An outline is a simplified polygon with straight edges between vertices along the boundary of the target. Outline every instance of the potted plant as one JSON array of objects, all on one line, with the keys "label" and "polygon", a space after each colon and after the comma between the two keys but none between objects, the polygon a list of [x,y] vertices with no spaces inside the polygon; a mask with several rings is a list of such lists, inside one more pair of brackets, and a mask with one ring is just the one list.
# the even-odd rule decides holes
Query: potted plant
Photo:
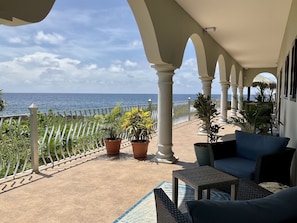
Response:
[{"label": "potted plant", "polygon": [[272,103],[266,102],[256,102],[258,103],[254,103],[244,104],[244,108],[241,112],[240,110],[240,115],[236,117],[231,117],[231,118],[228,122],[232,124],[234,124],[240,127],[242,131],[249,132],[249,133],[266,134],[272,134],[268,132],[273,130],[272,129],[272,115],[271,117],[272,111]]},{"label": "potted plant", "polygon": [[200,131],[205,134],[207,135],[207,142],[205,143],[195,143],[194,146],[196,157],[199,165],[201,166],[206,165],[210,165],[210,157],[209,153],[212,142],[213,143],[217,142],[218,138],[219,138],[218,133],[221,126],[218,125],[216,121],[218,114],[216,107],[216,104],[212,101],[210,96],[207,96],[201,93],[198,93],[193,106],[196,110],[196,114],[195,115],[201,120]]},{"label": "potted plant", "polygon": [[121,135],[122,131],[121,124],[122,113],[121,111],[120,104],[117,104],[111,111],[110,113],[95,117],[101,119],[102,126],[101,131],[103,134],[104,141],[108,156],[109,155],[118,155],[119,153],[120,148],[121,144]]},{"label": "potted plant", "polygon": [[255,96],[256,102],[249,103],[245,102],[243,107],[244,109],[240,111],[240,115],[236,117],[231,117],[230,123],[237,125],[244,131],[252,133],[263,134],[272,134],[273,122],[272,114],[273,112],[273,102],[272,98],[273,92],[273,88],[271,88],[265,83],[261,82],[257,82],[258,90]]},{"label": "potted plant", "polygon": [[139,159],[145,159],[147,154],[148,147],[149,141],[151,137],[154,132],[154,127],[155,123],[153,119],[151,117],[151,112],[149,111],[145,111],[141,109],[137,108],[132,108],[131,111],[127,111],[123,116],[123,120],[122,125],[123,129],[127,134],[128,138],[131,142],[134,156],[134,158]]}]

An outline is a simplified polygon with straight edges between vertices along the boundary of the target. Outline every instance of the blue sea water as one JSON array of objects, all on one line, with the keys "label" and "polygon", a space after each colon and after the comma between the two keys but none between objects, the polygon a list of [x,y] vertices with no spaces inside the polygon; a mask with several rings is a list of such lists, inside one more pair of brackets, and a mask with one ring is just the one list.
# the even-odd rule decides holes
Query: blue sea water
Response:
[{"label": "blue sea water", "polygon": [[[156,104],[158,96],[157,94],[83,94],[79,93],[75,94],[71,93],[3,93],[2,97],[6,100],[7,106],[4,110],[0,112],[0,115],[11,115],[28,114],[29,112],[28,107],[33,103],[37,106],[39,111],[46,112],[51,109],[55,112],[72,111],[87,109],[92,109],[106,107],[114,107],[118,103],[122,103],[123,106],[130,106],[142,104],[147,104],[149,99],[151,99],[152,103]],[[191,100],[196,98],[196,94],[173,94],[173,102],[180,101],[187,101],[190,96]],[[212,98],[220,99],[220,95],[212,95]],[[231,96],[229,96],[230,101]]]},{"label": "blue sea water", "polygon": [[[149,99],[151,99],[153,103],[157,103],[157,94],[84,94],[76,93],[78,94],[62,93],[3,93],[2,97],[7,102],[7,106],[4,110],[0,112],[0,115],[7,115],[26,114],[30,113],[28,107],[33,103],[37,106],[39,111],[46,112],[51,109],[55,112],[71,111],[75,111],[85,109],[92,109],[106,107],[114,107],[118,103],[122,103],[122,105],[126,106],[142,104],[147,104]],[[195,98],[197,95],[188,95],[174,95],[173,98],[174,101],[186,101],[188,97]]]}]

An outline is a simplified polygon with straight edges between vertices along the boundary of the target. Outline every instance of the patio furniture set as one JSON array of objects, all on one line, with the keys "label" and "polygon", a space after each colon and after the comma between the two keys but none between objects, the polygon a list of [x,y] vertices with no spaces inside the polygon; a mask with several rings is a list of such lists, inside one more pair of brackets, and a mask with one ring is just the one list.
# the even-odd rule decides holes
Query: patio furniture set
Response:
[{"label": "patio furniture set", "polygon": [[[157,222],[230,222],[297,222],[297,187],[291,187],[280,192],[274,193],[260,186],[259,183],[264,182],[276,182],[291,186],[290,181],[290,168],[295,149],[287,148],[289,138],[253,134],[239,131],[236,131],[236,140],[224,142],[219,142],[212,145],[210,152],[211,162],[211,166],[201,166],[190,169],[184,169],[173,171],[172,176],[172,202],[161,188],[154,189],[157,214]],[[186,184],[195,190],[195,200],[186,202],[187,213],[182,214],[178,208],[178,180],[182,180]],[[230,200],[221,200],[223,201],[211,200],[210,190],[216,188],[230,193]],[[206,199],[202,199],[202,194],[204,190],[206,193]]]}]

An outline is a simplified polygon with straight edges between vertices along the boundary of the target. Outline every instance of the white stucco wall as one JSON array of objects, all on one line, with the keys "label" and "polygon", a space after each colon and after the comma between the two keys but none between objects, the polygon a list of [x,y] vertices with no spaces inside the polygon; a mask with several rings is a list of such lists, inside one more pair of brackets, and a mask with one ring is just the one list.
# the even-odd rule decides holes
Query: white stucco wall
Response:
[{"label": "white stucco wall", "polygon": [[[281,106],[280,110],[281,112],[280,116],[280,120],[283,124],[280,127],[280,135],[285,136],[291,138],[288,146],[297,149],[297,120],[296,116],[297,112],[297,102],[289,100],[291,98],[285,98],[283,93],[284,89],[284,67],[287,55],[290,53],[293,44],[297,36],[297,1],[292,1],[291,11],[289,17],[280,52],[278,61],[277,74],[279,76],[282,70],[282,83],[280,97]],[[293,161],[292,172],[293,182],[296,186],[297,182],[297,160],[296,153]],[[290,77],[288,84],[290,87]]]}]

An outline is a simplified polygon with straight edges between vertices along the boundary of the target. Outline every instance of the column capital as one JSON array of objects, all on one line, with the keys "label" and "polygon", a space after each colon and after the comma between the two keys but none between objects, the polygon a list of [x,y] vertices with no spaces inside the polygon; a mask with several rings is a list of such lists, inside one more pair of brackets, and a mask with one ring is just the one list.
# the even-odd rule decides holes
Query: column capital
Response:
[{"label": "column capital", "polygon": [[211,81],[215,78],[208,76],[200,76],[199,78],[203,81]]},{"label": "column capital", "polygon": [[159,72],[174,71],[176,68],[177,70],[177,68],[170,64],[155,64],[151,66],[151,67],[155,69]]},{"label": "column capital", "polygon": [[227,86],[229,87],[230,86],[230,82],[226,81],[223,81],[219,82],[223,88],[224,85],[224,87]]},{"label": "column capital", "polygon": [[202,88],[203,94],[210,96],[211,96],[211,88],[213,77],[200,77],[200,78],[202,82]]}]

